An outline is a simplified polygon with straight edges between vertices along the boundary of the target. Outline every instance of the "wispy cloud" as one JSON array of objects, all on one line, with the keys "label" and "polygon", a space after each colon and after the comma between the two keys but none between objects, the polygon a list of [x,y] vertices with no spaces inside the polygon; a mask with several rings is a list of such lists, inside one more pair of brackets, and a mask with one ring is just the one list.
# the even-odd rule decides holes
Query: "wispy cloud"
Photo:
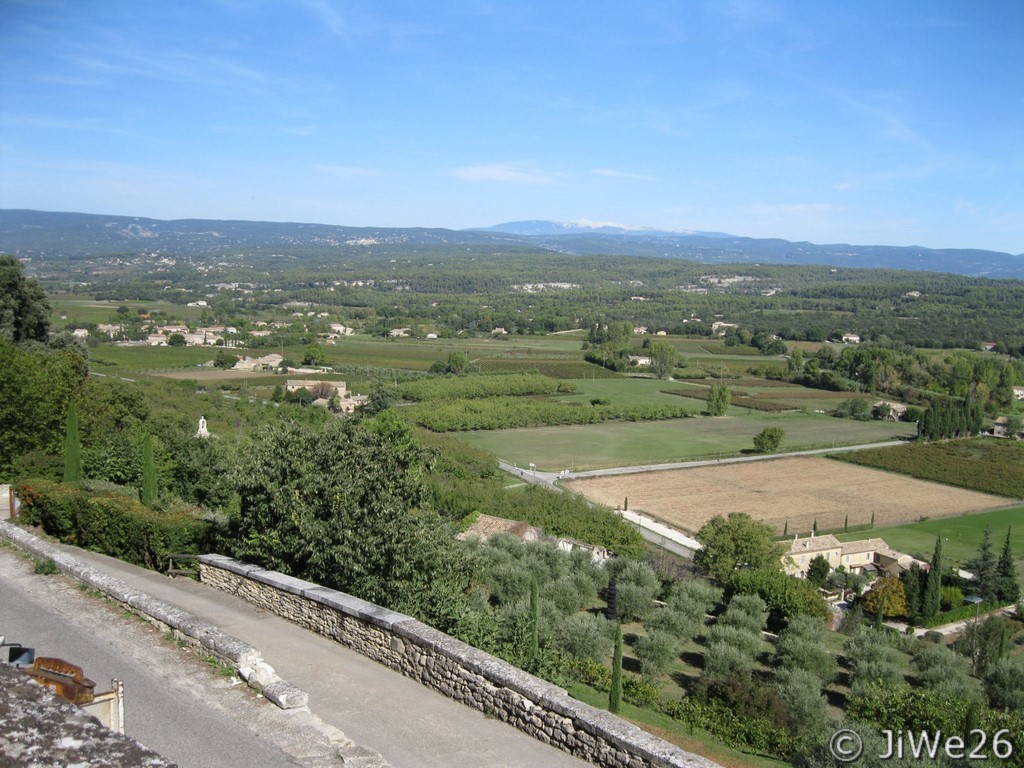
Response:
[{"label": "wispy cloud", "polygon": [[458,179],[473,182],[508,182],[526,184],[552,184],[555,180],[555,175],[532,168],[507,164],[491,164],[462,167],[452,170],[451,174]]},{"label": "wispy cloud", "polygon": [[646,175],[604,168],[591,169],[591,174],[604,177],[610,178],[630,180],[648,181],[653,180],[653,177]]},{"label": "wispy cloud", "polygon": [[302,4],[334,35],[343,39],[350,39],[354,33],[353,28],[345,22],[341,14],[328,0],[302,0]]}]

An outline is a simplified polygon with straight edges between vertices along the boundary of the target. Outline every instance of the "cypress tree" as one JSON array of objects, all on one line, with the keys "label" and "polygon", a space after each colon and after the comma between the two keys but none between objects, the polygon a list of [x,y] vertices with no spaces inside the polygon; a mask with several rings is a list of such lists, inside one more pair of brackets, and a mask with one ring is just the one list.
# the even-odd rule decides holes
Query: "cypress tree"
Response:
[{"label": "cypress tree", "polygon": [[788,536],[788,519],[784,522],[784,527],[783,536]]},{"label": "cypress tree", "polygon": [[66,422],[66,430],[64,448],[64,469],[63,482],[80,482],[83,477],[81,447],[77,411],[74,401],[70,401],[68,407]]},{"label": "cypress tree", "polygon": [[150,506],[156,501],[157,495],[157,481],[154,454],[151,435],[147,434],[143,443],[143,460],[142,477],[141,500],[143,504]]},{"label": "cypress tree", "polygon": [[1020,597],[1020,589],[1017,577],[1011,546],[1011,529],[1008,528],[1006,536],[996,569],[997,576],[996,585],[999,599],[1004,603],[1016,603]]},{"label": "cypress tree", "polygon": [[941,536],[937,538],[929,572],[927,578],[921,608],[921,615],[926,618],[934,617],[939,611],[941,599],[941,581],[942,553]]},{"label": "cypress tree", "polygon": [[528,665],[531,670],[535,670],[539,659],[539,587],[537,579],[532,578],[530,588],[530,645],[528,659]]},{"label": "cypress tree", "polygon": [[622,630],[621,623],[616,622],[616,632],[613,655],[611,684],[609,694],[609,711],[613,713],[618,713],[621,707],[622,689]]},{"label": "cypress tree", "polygon": [[904,579],[904,586],[906,598],[908,620],[912,623],[918,618],[920,613],[921,593],[921,570],[915,561],[910,567],[906,573]]},{"label": "cypress tree", "polygon": [[978,592],[986,601],[995,597],[997,593],[997,561],[991,546],[990,526],[986,526],[978,550],[977,556],[965,565],[974,573],[974,583]]}]

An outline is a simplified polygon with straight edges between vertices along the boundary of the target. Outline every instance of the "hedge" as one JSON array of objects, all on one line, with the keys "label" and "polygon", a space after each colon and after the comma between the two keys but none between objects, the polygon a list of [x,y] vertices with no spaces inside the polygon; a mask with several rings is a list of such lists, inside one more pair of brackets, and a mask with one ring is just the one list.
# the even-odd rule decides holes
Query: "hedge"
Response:
[{"label": "hedge", "polygon": [[136,500],[117,492],[103,490],[91,491],[79,484],[62,484],[44,480],[27,480],[18,484],[17,492],[22,504],[19,517],[27,523],[40,526],[45,532],[61,541],[155,570],[163,569],[169,553],[202,554],[216,549],[217,528],[214,523],[180,512],[163,512],[147,508]]}]

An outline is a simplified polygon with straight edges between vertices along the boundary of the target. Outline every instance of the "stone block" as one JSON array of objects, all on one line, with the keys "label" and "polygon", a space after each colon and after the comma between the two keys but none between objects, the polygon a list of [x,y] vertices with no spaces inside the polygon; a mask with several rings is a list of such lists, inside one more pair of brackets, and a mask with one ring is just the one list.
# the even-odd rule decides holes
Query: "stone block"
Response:
[{"label": "stone block", "polygon": [[262,689],[262,695],[282,709],[291,709],[308,706],[308,694],[286,681],[278,679]]}]

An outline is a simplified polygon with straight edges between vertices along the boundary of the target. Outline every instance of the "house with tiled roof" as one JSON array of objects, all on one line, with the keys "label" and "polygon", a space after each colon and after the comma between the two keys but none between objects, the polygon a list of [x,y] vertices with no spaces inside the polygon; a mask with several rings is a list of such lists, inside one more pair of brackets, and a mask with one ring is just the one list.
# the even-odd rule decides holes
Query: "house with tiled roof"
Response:
[{"label": "house with tiled roof", "polygon": [[803,539],[796,537],[782,558],[785,570],[788,574],[802,577],[806,576],[810,562],[819,555],[826,559],[833,570],[842,565],[848,573],[877,573],[881,575],[898,576],[910,568],[915,561],[923,570],[928,570],[930,564],[893,549],[882,538],[871,538],[841,543],[835,536],[827,534]]}]

